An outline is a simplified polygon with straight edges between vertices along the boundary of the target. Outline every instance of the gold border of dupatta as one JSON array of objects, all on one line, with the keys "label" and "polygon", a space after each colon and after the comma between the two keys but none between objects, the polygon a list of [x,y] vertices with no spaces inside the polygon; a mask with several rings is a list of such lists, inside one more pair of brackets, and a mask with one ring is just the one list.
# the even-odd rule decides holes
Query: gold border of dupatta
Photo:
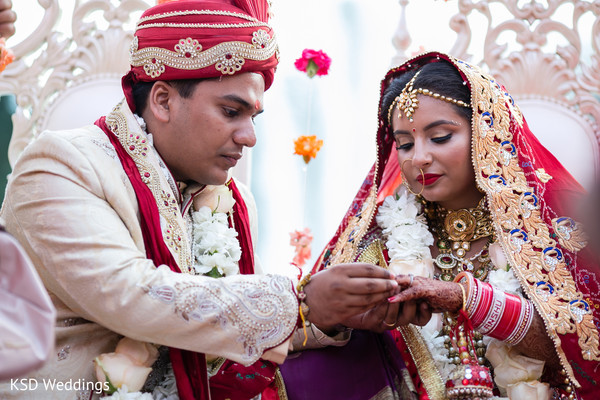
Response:
[{"label": "gold border of dupatta", "polygon": [[[510,152],[513,136],[511,124],[523,127],[523,116],[510,95],[490,76],[477,67],[449,57],[450,61],[464,74],[471,84],[473,114],[472,127],[472,159],[478,186],[486,193],[495,230],[505,253],[528,298],[532,300],[554,343],[562,365],[571,380],[579,386],[567,357],[561,346],[560,335],[576,332],[583,359],[600,361],[599,339],[591,311],[585,308],[586,303],[582,294],[577,289],[564,257],[560,256],[559,246],[566,244],[559,238],[559,243],[552,238],[549,228],[542,217],[540,202],[533,187],[528,185],[527,178],[519,163],[516,152]],[[542,183],[552,178],[539,169],[535,174]],[[577,249],[581,247],[574,243],[572,247]]]}]

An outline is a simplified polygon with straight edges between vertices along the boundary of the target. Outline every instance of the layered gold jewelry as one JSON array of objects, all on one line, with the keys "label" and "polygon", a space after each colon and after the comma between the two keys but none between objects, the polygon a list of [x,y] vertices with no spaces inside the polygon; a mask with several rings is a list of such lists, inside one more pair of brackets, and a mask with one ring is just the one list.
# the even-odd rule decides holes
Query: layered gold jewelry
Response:
[{"label": "layered gold jewelry", "polygon": [[[484,280],[488,273],[491,262],[488,251],[489,245],[494,239],[494,231],[489,212],[485,206],[485,196],[475,208],[452,210],[447,210],[437,204],[428,203],[425,209],[425,213],[432,231],[437,234],[438,239],[436,244],[439,250],[439,254],[433,262],[442,270],[440,278],[445,281],[452,281],[458,272],[465,271],[471,272],[476,278]],[[480,252],[470,259],[466,257],[471,248],[471,242],[486,237],[490,238]],[[474,265],[473,261],[477,261],[478,265]]]},{"label": "layered gold jewelry", "polygon": [[406,85],[400,94],[393,101],[388,110],[388,122],[391,126],[391,119],[394,107],[397,107],[398,111],[398,119],[402,118],[402,112],[408,118],[410,122],[413,122],[413,115],[418,107],[418,100],[417,95],[420,94],[432,97],[436,99],[442,100],[452,104],[467,108],[471,105],[463,101],[455,99],[432,92],[428,89],[414,88],[414,82],[421,71],[418,71]]}]

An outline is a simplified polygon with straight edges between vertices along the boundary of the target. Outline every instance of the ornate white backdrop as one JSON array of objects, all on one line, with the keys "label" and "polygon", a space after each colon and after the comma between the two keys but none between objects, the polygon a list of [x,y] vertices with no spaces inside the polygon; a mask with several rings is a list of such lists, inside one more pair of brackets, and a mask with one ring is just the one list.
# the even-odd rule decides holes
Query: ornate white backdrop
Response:
[{"label": "ornate white backdrop", "polygon": [[[277,21],[282,39],[282,60],[277,83],[269,94],[273,99],[268,117],[261,120],[264,136],[254,152],[253,187],[263,211],[261,254],[269,267],[284,266],[291,257],[291,248],[286,249],[288,231],[306,225],[314,232],[313,261],[335,230],[374,158],[374,138],[380,79],[390,66],[399,64],[407,57],[427,50],[441,50],[486,67],[509,89],[523,109],[531,127],[541,140],[588,189],[599,176],[599,169],[600,71],[600,4],[596,1],[544,0],[455,0],[381,0],[375,3],[356,0],[311,1],[279,10]],[[317,134],[325,143],[321,152],[308,168],[307,197],[303,199],[301,161],[289,157],[288,148],[293,137],[306,132],[307,93],[312,89],[310,134]],[[294,70],[292,61],[304,47],[321,48],[330,54],[333,60],[330,75],[310,82]],[[305,203],[306,213],[300,212]]]},{"label": "ornate white backdrop", "polygon": [[[539,85],[545,97],[554,97],[553,104],[574,103],[580,95],[589,97],[587,105],[572,112],[577,115],[597,112],[591,93],[599,91],[598,50],[600,31],[598,1],[552,0],[543,1],[389,0],[307,0],[301,1],[273,0],[274,20],[281,51],[281,60],[273,87],[265,95],[266,111],[257,121],[258,143],[252,151],[250,183],[261,215],[259,254],[267,271],[294,274],[289,264],[294,250],[289,244],[289,232],[308,226],[314,235],[312,263],[338,224],[374,158],[377,103],[380,79],[390,66],[415,53],[425,50],[452,51],[454,55],[470,57],[473,62],[483,62],[508,76],[513,65],[520,65],[520,56],[511,58],[510,51],[528,49],[533,61],[545,60],[548,73],[559,71],[562,77],[556,85]],[[0,77],[0,90],[19,93],[18,102],[25,107],[16,116],[23,131],[30,131],[38,125],[68,122],[69,114],[49,118],[48,109],[56,108],[56,103],[42,103],[75,84],[86,84],[85,79],[76,77],[82,71],[110,78],[126,69],[127,35],[107,21],[126,21],[131,15],[134,19],[150,0],[14,0],[14,9],[18,12],[17,33],[9,42],[18,54],[29,54],[28,63],[16,65]],[[311,80],[295,69],[293,63],[305,48],[322,49],[333,59],[329,75]],[[301,157],[293,155],[293,139],[302,134],[314,134],[325,141],[322,150],[304,172]],[[535,35],[527,33],[527,18],[540,19],[532,24],[536,34],[550,32],[551,42],[545,43]],[[587,145],[581,152],[586,152],[586,162],[598,162],[598,147]],[[21,86],[38,78],[49,82],[41,88]],[[32,65],[53,64],[52,73],[26,67]],[[587,78],[576,82],[570,73],[587,69]],[[540,50],[561,55],[558,60],[545,59]],[[497,22],[491,23],[492,17],[511,21],[497,28]],[[591,123],[588,135],[598,135],[598,126]],[[110,109],[114,101],[107,92],[106,109]],[[52,45],[33,51],[45,39]],[[76,37],[77,43],[62,42],[68,36]],[[83,102],[74,91],[70,101]],[[571,137],[558,137],[557,144],[565,148],[561,141]],[[97,90],[108,88],[101,80]],[[48,26],[58,32],[50,33]]]}]

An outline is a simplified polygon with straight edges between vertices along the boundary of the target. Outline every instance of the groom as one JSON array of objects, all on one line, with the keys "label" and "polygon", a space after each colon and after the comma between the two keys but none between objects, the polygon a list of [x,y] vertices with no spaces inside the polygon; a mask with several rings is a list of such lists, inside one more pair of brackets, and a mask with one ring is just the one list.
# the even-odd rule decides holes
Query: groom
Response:
[{"label": "groom", "polygon": [[[43,133],[23,152],[14,168],[0,216],[7,229],[20,241],[35,265],[57,309],[56,348],[49,362],[31,378],[37,387],[0,384],[0,398],[89,398],[99,396],[93,361],[102,354],[113,352],[121,337],[162,347],[143,390],[151,391],[166,384],[172,367],[179,399],[251,398],[274,386],[275,364],[285,360],[289,339],[298,326],[299,314],[325,331],[389,297],[398,285],[385,270],[366,264],[336,266],[315,275],[305,287],[302,306],[291,281],[281,276],[260,275],[254,254],[256,215],[251,194],[240,184],[228,178],[228,171],[239,161],[244,147],[252,147],[256,141],[253,119],[263,111],[263,92],[271,86],[279,55],[274,33],[269,25],[267,0],[173,1],[148,9],[138,22],[131,50],[131,69],[122,81],[125,100],[94,124],[76,130]],[[196,199],[210,190],[221,194],[216,203],[231,195],[233,208],[222,210],[209,205],[205,218],[220,219],[223,231],[234,230],[232,246],[214,239],[211,250],[199,255],[192,251],[214,233],[197,221],[203,208]],[[235,265],[233,271],[203,261],[206,255],[221,254]],[[207,356],[212,371],[208,384]],[[48,390],[42,382],[54,382]]]}]

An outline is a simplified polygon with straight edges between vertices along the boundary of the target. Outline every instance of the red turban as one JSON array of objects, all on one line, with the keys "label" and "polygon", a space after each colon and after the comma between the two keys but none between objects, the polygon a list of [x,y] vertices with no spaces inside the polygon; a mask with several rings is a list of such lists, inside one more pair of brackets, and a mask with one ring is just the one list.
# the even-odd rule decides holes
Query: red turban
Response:
[{"label": "red turban", "polygon": [[143,13],[137,25],[130,52],[131,70],[123,78],[122,84],[130,109],[136,111],[130,90],[133,84],[140,81],[172,80],[209,78],[232,75],[236,73],[251,72],[260,73],[264,78],[266,90],[271,86],[279,57],[279,52],[273,29],[268,24],[269,6],[267,0],[224,0],[220,1],[189,0],[167,2],[150,8]]}]

